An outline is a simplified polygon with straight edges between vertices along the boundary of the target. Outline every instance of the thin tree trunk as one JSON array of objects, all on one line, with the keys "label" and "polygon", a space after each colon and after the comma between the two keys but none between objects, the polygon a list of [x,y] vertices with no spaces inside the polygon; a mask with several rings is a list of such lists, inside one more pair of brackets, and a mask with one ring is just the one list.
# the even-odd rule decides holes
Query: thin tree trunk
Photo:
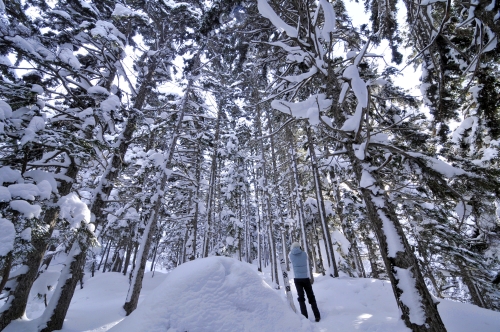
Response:
[{"label": "thin tree trunk", "polygon": [[[304,204],[304,199],[301,188],[302,188],[297,164],[297,155],[295,147],[292,132],[288,126],[286,129],[286,135],[288,138],[290,144],[291,160],[292,171],[295,184],[295,195],[296,203],[298,210],[298,214],[301,232],[302,246],[305,252],[309,252],[309,244],[307,240],[305,221]],[[311,283],[315,282],[313,277],[311,264],[309,264],[311,280]]]},{"label": "thin tree trunk", "polygon": [[306,130],[308,139],[308,143],[309,153],[311,161],[311,167],[313,172],[313,176],[315,187],[316,196],[318,208],[318,213],[320,218],[323,234],[323,238],[325,245],[325,250],[327,254],[328,263],[330,268],[333,268],[333,277],[337,277],[339,276],[332,244],[326,213],[323,196],[320,175],[319,173],[317,159],[312,137],[311,128],[307,126]]},{"label": "thin tree trunk", "polygon": [[344,214],[342,210],[341,202],[340,189],[340,185],[338,177],[332,172],[330,172],[330,176],[332,180],[336,178],[336,184],[334,184],[336,207],[337,216],[339,217],[343,232],[350,244],[349,256],[356,270],[358,277],[362,277],[366,278],[366,276],[357,245],[355,234],[351,224],[348,219],[344,218]]},{"label": "thin tree trunk", "polygon": [[469,273],[464,266],[464,265],[460,260],[460,258],[457,258],[457,262],[460,269],[460,275],[465,284],[469,290],[469,293],[471,297],[472,303],[482,308],[490,309],[484,300],[481,294],[479,289],[476,284],[470,276]]},{"label": "thin tree trunk", "polygon": [[250,226],[250,214],[249,207],[248,190],[245,190],[244,194],[245,202],[245,255],[247,264],[252,262],[251,255],[251,247]]},{"label": "thin tree trunk", "polygon": [[255,195],[256,213],[257,217],[257,245],[258,267],[258,271],[262,273],[262,253],[261,246],[262,248],[261,239],[262,228],[261,225],[260,209],[259,190],[257,184],[257,180],[256,171],[253,163],[252,161],[252,166],[251,168],[252,172],[254,189]]},{"label": "thin tree trunk", "polygon": [[[260,160],[262,172],[263,182],[263,189],[265,200],[266,209],[268,224],[268,236],[270,256],[271,268],[271,272],[272,278],[276,285],[276,288],[279,289],[278,269],[277,264],[277,257],[273,225],[273,218],[271,202],[271,194],[269,186],[267,166],[265,161],[264,146],[262,140],[263,139],[259,139]],[[262,136],[262,128],[260,119],[261,115],[260,107],[258,105],[255,119],[257,127],[257,134],[259,138],[263,137]]]},{"label": "thin tree trunk", "polygon": [[317,247],[318,257],[319,262],[316,265],[316,272],[325,275],[326,273],[324,266],[321,250],[319,242],[319,237],[317,233],[317,230],[315,218],[313,218],[313,231],[315,246],[314,244],[310,247]]},{"label": "thin tree trunk", "polygon": [[375,246],[373,243],[372,239],[367,235],[364,240],[366,246],[368,251],[368,256],[370,264],[371,270],[371,277],[376,279],[380,278],[379,271],[377,263],[377,256],[375,252]]},{"label": "thin tree trunk", "polygon": [[[117,272],[121,271],[121,265],[123,261],[123,257],[122,253],[123,247],[121,243],[120,246],[117,248],[115,253],[116,255],[115,259],[113,260],[111,272]],[[121,240],[120,242],[122,242]]]},{"label": "thin tree trunk", "polygon": [[[126,301],[123,307],[128,315],[136,309],[142,286],[142,282],[147,259],[153,235],[156,231],[161,207],[163,203],[159,196],[153,203],[153,208],[148,218],[148,222],[143,235],[145,239],[142,244],[138,257],[138,264],[136,264],[135,269],[132,273],[132,279]],[[172,133],[172,137],[169,143],[165,142],[165,146],[163,147],[165,158],[165,162],[160,176],[160,180],[155,190],[156,193],[164,193],[168,177],[166,170],[171,169],[172,162],[185,112],[186,112],[190,93],[196,77],[194,75],[189,78],[184,97],[180,106],[180,111],[177,117],[177,121]],[[200,49],[194,58],[195,67],[199,65]]]},{"label": "thin tree trunk", "polygon": [[194,212],[193,217],[189,230],[188,238],[186,246],[188,250],[186,254],[188,260],[193,260],[196,258],[197,242],[197,237],[199,213],[199,198],[201,175],[202,160],[203,156],[199,148],[197,152],[196,167],[196,172],[195,176],[196,180],[196,189],[195,187],[193,206]]},{"label": "thin tree trunk", "polygon": [[[109,256],[111,249],[111,245],[110,245],[107,252],[105,262],[104,260],[103,273],[107,272],[106,271],[106,269]],[[111,243],[111,240],[110,241]]]},{"label": "thin tree trunk", "polygon": [[214,150],[212,155],[212,159],[211,168],[207,201],[207,218],[205,224],[205,228],[204,241],[202,251],[202,257],[208,257],[210,237],[214,235],[211,233],[212,224],[213,200],[216,182],[217,164],[218,146],[220,138],[220,125],[222,114],[222,107],[218,107],[217,117],[214,141]]},{"label": "thin tree trunk", "polygon": [[[155,244],[153,256],[151,264],[150,271],[153,271],[156,260],[158,249],[161,238],[162,237],[158,234],[160,233],[158,231],[156,236],[157,238],[157,240]],[[185,247],[183,245],[182,256],[182,262],[184,262],[184,249]]]},{"label": "thin tree trunk", "polygon": [[153,80],[158,61],[154,56],[148,66],[148,72],[137,93],[135,101],[124,129],[116,144],[117,147],[111,158],[98,186],[95,191],[94,197],[90,208],[92,217],[97,231],[98,226],[103,225],[107,215],[103,211],[110,194],[114,186],[115,181],[122,170],[123,161],[136,129],[139,112],[143,107],[147,96],[151,91],[151,84]]},{"label": "thin tree trunk", "polygon": [[[156,230],[156,225],[157,221],[156,217],[158,211],[154,211],[157,213],[152,213],[149,215],[149,219],[143,234],[143,241],[140,246],[140,249],[137,256],[138,261],[135,266],[135,270],[132,271],[132,275],[131,284],[128,293],[126,301],[123,307],[125,310],[127,316],[136,309],[140,293],[142,286],[142,282],[146,265],[148,255],[152,240],[153,235]],[[159,205],[157,204],[157,205],[159,209]]]},{"label": "thin tree trunk", "polygon": [[107,245],[105,247],[103,252],[102,253],[101,259],[98,266],[97,270],[99,271],[100,269],[105,256],[106,256],[107,251],[108,253],[108,248],[109,248],[111,243],[111,239],[109,239]]},{"label": "thin tree trunk", "polygon": [[129,238],[128,236],[128,241],[127,248],[125,256],[123,271],[122,270],[123,275],[126,275],[130,261],[131,256],[133,247],[133,234],[130,234]]},{"label": "thin tree trunk", "polygon": [[132,271],[134,271],[136,267],[136,263],[137,257],[139,246],[139,242],[135,242],[134,247],[134,256],[132,260],[132,267],[131,272],[129,276],[129,280],[133,279],[132,278]]},{"label": "thin tree trunk", "polygon": [[359,249],[356,242],[354,242],[352,249],[353,249],[354,261],[355,262],[357,271],[361,273],[360,277],[366,278],[366,273],[364,268],[359,250]]}]

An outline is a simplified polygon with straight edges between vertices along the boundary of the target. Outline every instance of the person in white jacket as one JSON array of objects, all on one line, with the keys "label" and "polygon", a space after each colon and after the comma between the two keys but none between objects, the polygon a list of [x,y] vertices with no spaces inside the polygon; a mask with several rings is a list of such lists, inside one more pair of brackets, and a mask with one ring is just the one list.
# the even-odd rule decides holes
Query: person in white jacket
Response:
[{"label": "person in white jacket", "polygon": [[299,243],[295,242],[291,246],[291,250],[289,256],[294,272],[294,281],[298,296],[298,300],[301,312],[307,319],[308,317],[307,308],[305,302],[305,294],[306,294],[315,317],[316,322],[320,322],[320,314],[312,287],[310,279],[307,254],[303,251]]}]

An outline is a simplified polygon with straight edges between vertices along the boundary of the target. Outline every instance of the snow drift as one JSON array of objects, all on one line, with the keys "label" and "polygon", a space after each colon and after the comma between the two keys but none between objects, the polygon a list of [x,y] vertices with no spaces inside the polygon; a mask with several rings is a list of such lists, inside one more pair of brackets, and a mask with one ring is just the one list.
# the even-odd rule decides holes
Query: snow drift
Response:
[{"label": "snow drift", "polygon": [[200,331],[312,331],[312,324],[293,312],[278,294],[267,285],[249,265],[230,258],[222,257],[210,257],[183,264],[168,274],[164,281],[150,296],[146,298],[132,314],[110,330],[115,332],[158,331]]}]

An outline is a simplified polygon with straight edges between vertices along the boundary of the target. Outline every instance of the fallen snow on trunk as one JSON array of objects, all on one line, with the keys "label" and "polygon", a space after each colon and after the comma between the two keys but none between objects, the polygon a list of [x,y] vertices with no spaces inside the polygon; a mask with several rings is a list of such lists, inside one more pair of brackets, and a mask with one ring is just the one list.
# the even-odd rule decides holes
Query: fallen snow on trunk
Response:
[{"label": "fallen snow on trunk", "polygon": [[302,319],[292,311],[276,292],[269,287],[249,265],[230,258],[222,257],[210,257],[183,264],[167,275],[165,281],[127,318],[110,330],[115,332],[160,331],[312,331],[311,323]]}]

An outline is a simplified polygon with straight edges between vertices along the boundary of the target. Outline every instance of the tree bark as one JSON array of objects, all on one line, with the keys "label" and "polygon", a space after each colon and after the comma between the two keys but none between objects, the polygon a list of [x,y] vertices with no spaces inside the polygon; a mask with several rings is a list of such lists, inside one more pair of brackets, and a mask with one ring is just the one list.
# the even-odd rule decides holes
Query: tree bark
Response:
[{"label": "tree bark", "polygon": [[329,267],[333,269],[333,277],[339,277],[338,270],[336,262],[327,219],[322,190],[320,175],[319,173],[317,159],[312,137],[311,128],[308,126],[306,129],[308,139],[308,143],[309,153],[311,160],[311,165],[315,187],[316,196],[318,208],[318,214],[320,218],[322,231],[323,231],[323,238],[325,245]]},{"label": "tree bark", "polygon": [[[128,315],[136,309],[142,286],[142,282],[147,259],[153,236],[156,231],[161,208],[163,204],[159,195],[153,203],[153,208],[148,217],[148,222],[142,237],[146,237],[141,246],[140,252],[137,258],[139,264],[135,264],[135,270],[132,271],[132,279],[126,301],[123,307]],[[171,169],[173,158],[177,143],[185,112],[186,112],[190,93],[196,77],[194,75],[189,78],[184,97],[179,108],[180,109],[170,142],[165,142],[163,149],[165,157],[165,163],[162,167],[159,182],[156,186],[155,193],[164,193],[168,178],[167,170]],[[200,49],[194,57],[195,66],[199,65]]]},{"label": "tree bark", "polygon": [[132,273],[132,278],[131,283],[127,297],[126,301],[123,307],[125,310],[127,316],[134,311],[137,307],[139,296],[141,291],[143,278],[146,265],[147,259],[153,236],[156,230],[156,226],[157,220],[156,218],[157,214],[152,212],[149,217],[148,223],[145,228],[143,236],[145,239],[141,245],[140,249],[137,256],[138,261],[135,265],[135,269]]},{"label": "tree bark", "polygon": [[[43,260],[44,255],[47,249],[49,241],[51,237],[59,216],[59,207],[57,206],[48,207],[43,217],[43,224],[48,225],[46,233],[34,233],[31,242],[32,249],[27,252],[22,264],[27,267],[27,272],[19,275],[16,279],[16,285],[14,289],[9,292],[13,298],[8,308],[0,314],[0,331],[4,329],[11,321],[22,317],[25,313],[26,307],[28,300],[29,293],[38,274],[38,270]],[[59,188],[59,195],[64,196],[69,194],[71,190],[73,182],[77,175],[78,171],[77,165],[71,157],[71,162],[65,174],[72,181],[61,181]],[[57,199],[54,198],[53,202],[56,206]]]},{"label": "tree bark", "polygon": [[269,187],[268,171],[267,169],[266,158],[264,152],[264,147],[262,139],[261,140],[262,134],[261,115],[261,111],[259,106],[257,106],[257,110],[255,120],[257,128],[257,132],[256,133],[258,136],[260,155],[260,162],[262,171],[263,185],[262,189],[263,191],[264,198],[268,224],[268,236],[269,250],[271,266],[271,272],[272,278],[276,285],[276,288],[279,289],[279,285],[277,261],[276,245],[275,242],[274,233],[273,216],[271,202],[271,191]]},{"label": "tree bark", "polygon": [[[302,246],[305,252],[309,252],[309,245],[306,232],[305,218],[304,205],[304,198],[302,192],[302,187],[297,164],[297,156],[296,149],[294,143],[293,134],[288,126],[286,129],[286,135],[288,139],[290,145],[291,157],[290,155],[291,163],[291,167],[294,179],[295,199],[298,210],[298,214],[301,233]],[[311,284],[315,281],[312,273],[312,268],[311,264],[309,264],[311,280]]]},{"label": "tree bark", "polygon": [[39,332],[49,332],[62,329],[63,323],[77,284],[83,277],[83,268],[85,264],[86,252],[86,245],[82,245],[78,241],[74,241],[67,260],[66,265],[62,272],[54,293],[46,309],[42,315],[39,326]]},{"label": "tree bark", "polygon": [[262,258],[261,229],[260,205],[259,194],[259,189],[257,184],[257,180],[256,171],[253,162],[252,163],[252,170],[251,168],[252,173],[255,196],[255,204],[257,219],[257,245],[258,271],[262,273]]},{"label": "tree bark", "polygon": [[[438,311],[437,306],[428,290],[421,272],[417,259],[414,255],[395,212],[395,208],[381,188],[384,188],[376,172],[367,170],[355,155],[352,145],[345,144],[348,156],[352,163],[355,174],[360,184],[362,176],[369,172],[375,182],[369,187],[360,188],[367,210],[367,214],[379,242],[381,255],[384,261],[397,303],[402,313],[401,317],[407,326],[415,332],[441,332],[446,330]],[[415,308],[411,303],[406,303],[402,294],[406,291],[418,294],[418,304],[419,308]]]},{"label": "tree bark", "polygon": [[214,196],[216,179],[217,168],[217,164],[218,146],[220,138],[220,125],[222,114],[222,108],[219,106],[217,114],[217,119],[215,131],[214,144],[214,150],[212,155],[212,159],[210,176],[208,193],[207,202],[207,218],[205,223],[204,244],[203,242],[202,255],[204,257],[208,257],[209,249],[210,236],[213,236],[211,229],[212,227],[213,200]]}]

